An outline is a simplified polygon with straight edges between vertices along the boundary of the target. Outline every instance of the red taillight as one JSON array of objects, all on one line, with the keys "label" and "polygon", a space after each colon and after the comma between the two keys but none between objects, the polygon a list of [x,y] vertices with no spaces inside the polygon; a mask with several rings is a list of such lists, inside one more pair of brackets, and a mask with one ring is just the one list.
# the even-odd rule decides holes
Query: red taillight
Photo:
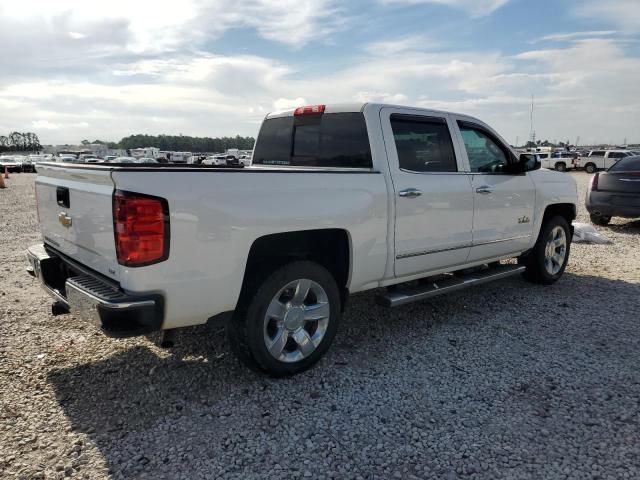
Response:
[{"label": "red taillight", "polygon": [[121,191],[117,190],[114,195],[113,206],[114,230],[117,256],[119,264],[127,266],[142,266],[160,262],[167,259],[169,255],[169,216],[168,205],[165,199]]},{"label": "red taillight", "polygon": [[325,109],[325,105],[311,105],[309,106],[303,106],[296,108],[294,112],[294,116],[311,115],[316,114],[320,114],[324,113]]},{"label": "red taillight", "polygon": [[599,173],[595,173],[595,174],[592,179],[591,186],[591,190],[593,191],[597,191],[598,189],[598,183]]}]

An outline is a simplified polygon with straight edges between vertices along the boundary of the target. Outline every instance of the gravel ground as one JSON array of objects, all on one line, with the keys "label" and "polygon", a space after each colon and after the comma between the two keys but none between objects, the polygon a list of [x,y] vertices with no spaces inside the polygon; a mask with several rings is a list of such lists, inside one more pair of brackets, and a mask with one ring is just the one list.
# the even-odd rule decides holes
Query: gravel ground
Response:
[{"label": "gravel ground", "polygon": [[[373,293],[354,296],[332,349],[315,369],[291,379],[273,381],[243,369],[230,353],[219,325],[191,328],[180,334],[171,352],[156,347],[153,338],[107,339],[94,327],[68,316],[50,317],[48,298],[25,272],[24,248],[38,241],[32,174],[15,174],[0,193],[0,478],[173,479],[239,478],[399,478],[577,478],[640,478],[640,377],[639,360],[640,221],[614,219],[611,226],[597,228],[615,242],[611,245],[575,245],[564,278],[553,287],[535,286],[514,278],[390,311],[373,305]],[[572,172],[583,192],[589,176]],[[583,208],[578,221],[589,221]]]}]

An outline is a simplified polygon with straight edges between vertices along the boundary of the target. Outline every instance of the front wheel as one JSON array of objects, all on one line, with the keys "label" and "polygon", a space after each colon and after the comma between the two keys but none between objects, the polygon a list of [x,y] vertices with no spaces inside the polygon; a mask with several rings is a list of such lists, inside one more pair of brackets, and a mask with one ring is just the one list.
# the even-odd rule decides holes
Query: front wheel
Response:
[{"label": "front wheel", "polygon": [[556,171],[563,172],[567,171],[566,170],[566,166],[565,163],[557,163],[555,166]]},{"label": "front wheel", "polygon": [[585,170],[587,173],[592,174],[596,172],[596,168],[595,164],[591,163],[587,163],[589,164],[585,165]]},{"label": "front wheel", "polygon": [[543,224],[538,238],[532,250],[527,254],[519,257],[518,262],[526,267],[524,277],[531,282],[543,284],[553,284],[562,276],[568,261],[571,241],[569,224],[565,218],[560,216],[551,217]]},{"label": "front wheel", "polygon": [[234,352],[246,365],[275,377],[289,376],[306,370],[319,360],[329,347],[336,333],[341,313],[339,289],[333,276],[321,265],[308,261],[295,261],[272,272],[256,287],[249,290],[227,329],[229,341]]}]

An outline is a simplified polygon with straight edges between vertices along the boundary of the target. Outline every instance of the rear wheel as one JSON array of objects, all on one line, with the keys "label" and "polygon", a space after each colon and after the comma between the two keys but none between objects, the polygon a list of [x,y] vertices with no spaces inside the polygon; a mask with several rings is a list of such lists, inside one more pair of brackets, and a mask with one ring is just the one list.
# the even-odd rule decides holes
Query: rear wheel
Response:
[{"label": "rear wheel", "polygon": [[589,163],[585,165],[585,171],[590,174],[595,173],[596,171],[596,165],[592,163]]},{"label": "rear wheel", "polygon": [[247,293],[246,298],[228,325],[228,337],[235,354],[249,367],[263,371],[274,377],[293,375],[307,369],[320,359],[329,347],[336,333],[340,317],[340,294],[334,278],[325,268],[315,262],[297,261],[277,269],[268,275],[258,286]]},{"label": "rear wheel", "polygon": [[519,257],[518,262],[526,267],[524,277],[528,280],[535,283],[548,284],[555,283],[562,275],[566,267],[568,261],[570,249],[570,230],[569,225],[565,218],[560,216],[555,216],[548,219],[543,225],[536,243],[531,251],[526,255]]},{"label": "rear wheel", "polygon": [[558,163],[555,165],[555,169],[560,172],[565,172],[566,170],[566,164],[564,163]]},{"label": "rear wheel", "polygon": [[590,215],[591,222],[594,224],[603,226],[608,225],[611,219],[611,216],[607,216],[599,215],[592,213]]}]

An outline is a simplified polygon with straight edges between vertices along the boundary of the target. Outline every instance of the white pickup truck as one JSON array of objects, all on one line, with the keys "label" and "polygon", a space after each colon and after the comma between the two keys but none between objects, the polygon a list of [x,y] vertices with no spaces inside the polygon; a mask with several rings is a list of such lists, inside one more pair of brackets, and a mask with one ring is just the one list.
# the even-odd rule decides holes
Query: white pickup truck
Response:
[{"label": "white pickup truck", "polygon": [[[542,169],[535,155],[517,156],[493,129],[473,117],[439,111],[368,103],[353,105],[316,105],[268,115],[262,124],[250,167],[243,168],[159,165],[41,164],[35,186],[43,242],[28,249],[31,271],[55,299],[54,314],[70,312],[96,322],[108,336],[128,336],[204,323],[215,317],[225,316],[231,347],[246,364],[275,376],[289,375],[308,368],[326,352],[335,334],[349,294],[379,288],[377,301],[384,306],[392,307],[522,272],[530,280],[550,285],[563,274],[569,255],[577,201],[576,182],[568,175]],[[517,257],[517,263],[499,261]]]},{"label": "white pickup truck", "polygon": [[599,170],[607,170],[621,159],[629,156],[633,156],[634,152],[623,150],[592,150],[587,157],[582,157],[580,158],[578,167],[584,169],[588,173],[592,174]]}]

